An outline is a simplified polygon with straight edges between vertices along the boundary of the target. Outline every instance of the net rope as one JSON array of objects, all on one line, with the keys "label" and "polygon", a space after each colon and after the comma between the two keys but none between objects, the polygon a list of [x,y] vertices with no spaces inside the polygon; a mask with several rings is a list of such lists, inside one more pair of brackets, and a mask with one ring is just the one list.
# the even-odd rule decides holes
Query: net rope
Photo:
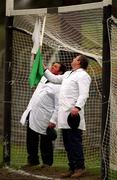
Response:
[{"label": "net rope", "polygon": [[[116,48],[117,42],[117,19],[112,16],[112,17],[108,19],[107,23],[108,27],[108,32],[110,39],[109,38],[110,44],[110,53],[111,59],[110,57],[111,65],[111,70],[110,89],[110,93],[108,105],[107,117],[104,134],[103,139],[103,145],[102,147],[103,151],[103,155],[105,163],[105,169],[109,168],[108,169],[110,170],[109,173],[110,178],[115,179],[117,176],[116,177],[117,167],[117,142],[116,138],[117,132],[117,125],[116,121],[117,117],[116,111],[117,103],[117,65],[117,46]],[[106,147],[109,146],[108,148]]]}]

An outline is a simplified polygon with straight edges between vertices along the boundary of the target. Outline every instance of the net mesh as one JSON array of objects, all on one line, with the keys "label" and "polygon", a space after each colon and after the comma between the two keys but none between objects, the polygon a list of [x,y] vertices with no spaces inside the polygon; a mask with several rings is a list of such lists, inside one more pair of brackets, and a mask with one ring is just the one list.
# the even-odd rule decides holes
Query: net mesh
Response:
[{"label": "net mesh", "polygon": [[[101,135],[102,103],[102,40],[103,36],[102,31],[102,25],[103,13],[102,8],[97,8],[90,10],[83,10],[71,12],[55,14],[47,14],[45,27],[44,34],[42,50],[43,58],[44,63],[48,66],[54,61],[61,61],[66,64],[67,68],[70,69],[70,62],[73,58],[76,53],[80,53],[84,54],[88,56],[90,60],[90,64],[88,70],[92,80],[90,91],[90,96],[86,104],[85,110],[86,124],[87,130],[83,134],[83,143],[86,162],[86,167],[91,168],[100,168]],[[25,16],[14,16],[13,40],[12,71],[12,79],[11,83],[12,87],[12,98],[11,102],[12,114],[11,120],[12,124],[11,135],[11,143],[12,147],[11,154],[11,164],[14,165],[20,166],[26,163],[27,156],[26,149],[26,127],[22,127],[19,122],[23,112],[26,108],[34,89],[30,89],[28,83],[28,78],[30,70],[30,59],[31,55],[32,41],[31,36],[34,28],[35,22],[37,15],[29,15]],[[111,72],[112,70],[111,83],[111,92],[110,97],[111,107],[116,107],[116,78],[117,67],[116,60],[116,33],[116,26],[113,22],[109,23],[109,28],[111,29],[112,37],[111,55],[112,63]],[[107,161],[107,166],[113,169],[117,163],[116,158],[116,149],[115,145],[116,137],[116,117],[114,108],[111,108],[108,110],[111,122],[111,129],[110,138],[109,136],[108,119],[107,121],[107,125],[105,128],[105,134],[104,143],[110,139],[111,146],[110,156],[111,156],[109,165]],[[61,166],[66,166],[67,163],[66,154],[64,150],[61,133],[58,129],[58,137],[55,143],[54,154],[54,165]],[[103,149],[103,156],[106,153]],[[41,15],[40,20],[44,19]]]},{"label": "net mesh", "polygon": [[116,46],[117,42],[117,21],[114,17],[110,17],[112,18],[109,18],[107,23],[108,27],[108,30],[110,38],[110,46],[111,52],[110,50],[111,60],[111,76],[110,93],[109,102],[107,116],[106,124],[105,129],[103,140],[103,145],[102,147],[103,151],[103,155],[106,169],[109,168],[110,178],[115,179],[117,178],[117,142],[116,138],[117,132],[117,125],[116,121],[117,117],[116,111],[117,103],[117,78],[116,80],[117,72],[117,50]]}]

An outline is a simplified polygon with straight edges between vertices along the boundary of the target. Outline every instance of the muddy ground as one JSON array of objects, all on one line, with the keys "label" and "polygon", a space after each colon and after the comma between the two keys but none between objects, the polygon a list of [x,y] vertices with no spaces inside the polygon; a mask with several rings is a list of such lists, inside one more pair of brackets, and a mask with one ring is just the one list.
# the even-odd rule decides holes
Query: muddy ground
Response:
[{"label": "muddy ground", "polygon": [[[22,168],[18,170],[13,169],[4,167],[1,167],[0,170],[0,180],[39,180],[37,179],[41,180],[45,179],[46,180],[71,180],[71,178],[65,178],[67,179],[60,178],[60,174],[66,170],[59,169],[58,171],[58,168],[53,167],[49,168],[33,167],[26,168]],[[101,180],[101,178],[99,176],[92,174],[91,173],[86,171],[86,173],[81,177],[76,179],[81,180]]]}]

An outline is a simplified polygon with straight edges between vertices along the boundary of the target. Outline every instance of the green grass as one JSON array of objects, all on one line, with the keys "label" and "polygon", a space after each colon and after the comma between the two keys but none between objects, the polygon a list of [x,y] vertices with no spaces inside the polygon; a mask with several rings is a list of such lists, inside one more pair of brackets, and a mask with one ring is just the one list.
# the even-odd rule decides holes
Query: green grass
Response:
[{"label": "green grass", "polygon": [[[12,145],[11,152],[11,167],[17,169],[21,168],[21,166],[25,165],[27,160],[27,154],[25,144],[23,147],[15,145]],[[97,152],[96,152],[94,157],[94,155],[90,157],[85,155],[86,163],[86,168],[87,172],[92,174],[93,175],[98,175],[98,177],[101,173],[100,162],[101,161]],[[63,169],[68,169],[68,164],[66,156],[66,153],[62,150],[56,150],[54,154],[54,162],[53,167],[55,167],[59,170],[60,169],[65,170]],[[111,170],[109,172],[110,179],[116,180],[117,178],[117,171]],[[3,145],[1,142],[0,147],[0,164],[2,164],[3,156]]]},{"label": "green grass", "polygon": [[3,162],[3,145],[1,141],[0,144],[0,166]]},{"label": "green grass", "polygon": [[[25,146],[12,145],[11,150],[11,165],[16,167],[20,167],[19,166],[26,163],[27,159],[27,155],[26,146],[24,145]],[[54,155],[54,166],[58,166],[67,167],[67,161],[66,152],[63,150],[55,150]],[[94,158],[94,156],[90,157],[88,156],[86,157],[85,155],[86,161],[86,165],[88,169],[92,169],[96,167],[96,168],[100,166],[100,164],[99,155],[97,154],[96,156],[96,153]],[[3,146],[1,142],[0,147],[0,159],[2,163],[3,157]]]},{"label": "green grass", "polygon": [[[26,164],[27,160],[27,154],[26,149],[25,147],[13,146],[12,145],[11,156],[11,166],[12,166],[18,169],[19,168],[23,165]],[[66,154],[63,150],[55,150],[54,155],[54,162],[53,166],[61,168],[61,167],[64,168],[68,168],[68,163],[67,159]],[[98,155],[94,157],[89,158],[91,157],[86,157],[86,168],[90,171],[94,172],[95,173],[99,173],[100,168],[100,164],[99,157]]]},{"label": "green grass", "polygon": [[[20,167],[26,164],[27,155],[25,147],[23,147],[23,151],[22,152],[22,148],[17,146],[12,146],[12,150],[11,157],[12,161],[11,162],[11,167],[15,168],[16,169],[22,168]],[[85,157],[86,159],[86,168],[87,172],[93,175],[101,176],[100,175],[101,173],[100,160],[98,155],[95,155],[95,158],[94,156],[90,157]],[[54,154],[54,162],[53,167],[57,168],[59,170],[64,170],[68,169],[68,164],[66,156],[66,153],[61,150],[56,150]],[[117,172],[112,170],[110,170],[109,175],[112,178],[110,179],[116,180],[117,176]]]}]

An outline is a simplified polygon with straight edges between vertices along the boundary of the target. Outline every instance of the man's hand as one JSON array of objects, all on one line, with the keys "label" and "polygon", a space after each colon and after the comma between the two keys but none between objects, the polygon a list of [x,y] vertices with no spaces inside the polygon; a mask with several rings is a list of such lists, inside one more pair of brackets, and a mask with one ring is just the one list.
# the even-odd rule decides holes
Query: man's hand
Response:
[{"label": "man's hand", "polygon": [[56,126],[57,125],[51,122],[49,122],[48,127],[51,128],[55,128]]},{"label": "man's hand", "polygon": [[77,108],[75,107],[71,109],[71,115],[75,116],[76,114],[77,116],[80,110]]}]

